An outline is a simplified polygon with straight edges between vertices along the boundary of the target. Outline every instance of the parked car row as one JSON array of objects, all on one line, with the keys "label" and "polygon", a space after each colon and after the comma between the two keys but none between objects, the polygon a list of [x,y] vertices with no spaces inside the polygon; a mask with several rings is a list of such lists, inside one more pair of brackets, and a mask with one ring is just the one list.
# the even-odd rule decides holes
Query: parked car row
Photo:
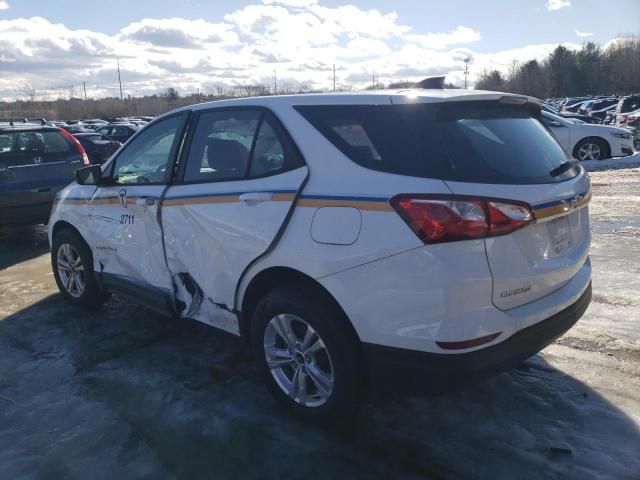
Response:
[{"label": "parked car row", "polygon": [[47,222],[55,195],[72,181],[75,170],[90,163],[84,148],[78,139],[65,130],[53,126],[30,123],[14,124],[0,124],[0,225],[9,224],[34,224]]},{"label": "parked car row", "polygon": [[[613,157],[625,156],[633,154],[638,143],[635,129],[629,126],[628,119],[630,115],[616,112],[626,112],[628,108],[634,108],[640,99],[639,94],[622,97],[569,97],[562,99],[547,99],[543,105],[543,119],[548,128],[552,131],[559,141],[572,156],[580,160],[601,160]],[[637,120],[632,117],[632,121]]]},{"label": "parked car row", "polygon": [[640,110],[640,93],[623,96],[607,96],[573,97],[546,99],[544,108],[551,113],[567,118],[579,119],[589,123],[609,125],[624,128],[630,131],[636,145],[640,145],[640,130],[639,126]]},{"label": "parked car row", "polygon": [[66,122],[50,121],[40,118],[23,118],[0,121],[0,225],[34,224],[47,222],[55,194],[72,181],[75,170],[86,165],[104,163],[131,137],[142,127],[129,122],[133,119],[113,119],[114,123],[99,119]]},{"label": "parked car row", "polygon": [[102,163],[143,126],[147,124],[153,117],[143,116],[145,117],[121,117],[105,119],[95,119],[60,121],[50,121],[46,123],[63,129],[75,136],[83,145],[91,163]]}]

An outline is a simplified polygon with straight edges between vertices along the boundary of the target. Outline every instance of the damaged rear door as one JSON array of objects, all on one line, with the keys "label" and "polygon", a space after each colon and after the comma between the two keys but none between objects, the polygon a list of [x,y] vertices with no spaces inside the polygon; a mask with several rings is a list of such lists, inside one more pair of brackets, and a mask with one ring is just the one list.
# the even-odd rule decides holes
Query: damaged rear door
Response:
[{"label": "damaged rear door", "polygon": [[162,221],[167,261],[176,291],[176,298],[181,316],[195,319],[234,333],[239,331],[234,309],[236,286],[246,268],[274,244],[289,215],[298,191],[304,183],[308,170],[298,150],[280,122],[271,112],[262,108],[220,108],[195,112],[187,148],[183,152],[177,177],[167,192],[162,204]]}]

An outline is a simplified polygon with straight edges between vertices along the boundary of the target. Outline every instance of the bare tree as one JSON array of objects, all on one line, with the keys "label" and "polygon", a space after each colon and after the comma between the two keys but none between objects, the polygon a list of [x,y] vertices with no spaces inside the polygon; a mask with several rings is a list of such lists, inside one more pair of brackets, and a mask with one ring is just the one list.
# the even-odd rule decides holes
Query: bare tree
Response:
[{"label": "bare tree", "polygon": [[37,89],[33,84],[29,83],[25,83],[19,88],[17,90],[18,95],[23,96],[27,101],[31,102],[35,102],[37,99]]}]

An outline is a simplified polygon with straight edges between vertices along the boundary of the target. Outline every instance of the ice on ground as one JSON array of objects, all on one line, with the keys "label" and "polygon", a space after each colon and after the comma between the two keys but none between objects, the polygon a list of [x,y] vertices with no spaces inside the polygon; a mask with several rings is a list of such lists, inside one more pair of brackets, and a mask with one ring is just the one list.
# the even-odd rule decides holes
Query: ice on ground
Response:
[{"label": "ice on ground", "polygon": [[438,397],[377,401],[366,406],[355,434],[345,438],[301,422],[277,408],[246,358],[239,355],[231,337],[194,322],[172,322],[115,297],[102,312],[89,314],[69,308],[58,296],[51,276],[48,255],[37,245],[30,249],[23,235],[14,245],[0,240],[0,479],[93,478],[205,479],[214,478],[395,478],[587,479],[640,480],[640,233],[640,169],[625,168],[591,173],[594,196],[590,207],[592,228],[593,301],[582,320],[561,339],[517,369]]},{"label": "ice on ground", "polygon": [[632,155],[624,157],[619,157],[603,160],[591,160],[581,161],[580,164],[588,171],[598,171],[623,168],[631,168],[640,167],[640,151]]}]

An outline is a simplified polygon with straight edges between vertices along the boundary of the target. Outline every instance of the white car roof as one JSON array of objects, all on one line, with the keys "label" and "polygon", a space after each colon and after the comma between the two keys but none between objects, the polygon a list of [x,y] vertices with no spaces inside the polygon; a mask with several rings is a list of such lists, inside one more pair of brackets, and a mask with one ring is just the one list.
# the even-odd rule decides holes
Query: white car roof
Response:
[{"label": "white car roof", "polygon": [[262,106],[269,107],[301,105],[355,105],[401,103],[415,102],[428,103],[451,101],[496,100],[502,97],[519,97],[533,103],[541,104],[541,100],[531,97],[507,93],[476,90],[448,89],[399,89],[397,90],[371,90],[352,92],[284,95],[230,99],[210,102],[184,107],[183,109],[195,111],[214,107],[231,106]]}]

